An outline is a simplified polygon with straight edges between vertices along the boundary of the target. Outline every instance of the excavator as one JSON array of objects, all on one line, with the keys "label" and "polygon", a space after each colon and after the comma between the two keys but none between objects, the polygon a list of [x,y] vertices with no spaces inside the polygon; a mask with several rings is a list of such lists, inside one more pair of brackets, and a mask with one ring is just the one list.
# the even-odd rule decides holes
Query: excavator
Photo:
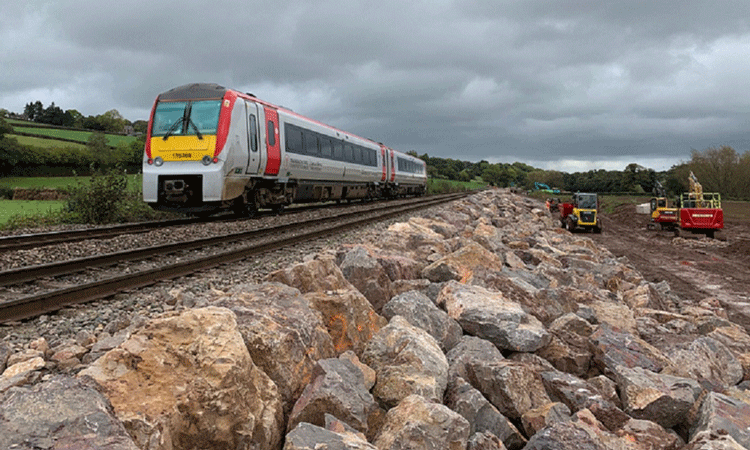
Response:
[{"label": "excavator", "polygon": [[650,199],[651,220],[647,227],[650,229],[655,229],[657,224],[662,229],[673,230],[675,227],[678,220],[678,209],[670,207],[666,192],[662,184],[657,179],[654,189],[655,197]]},{"label": "excavator", "polygon": [[678,198],[676,207],[669,207],[665,192],[660,183],[657,184],[656,192],[657,196],[650,201],[652,216],[649,228],[654,228],[658,224],[663,229],[674,231],[675,236],[680,236],[681,231],[689,232],[695,234],[704,234],[710,238],[714,238],[716,231],[723,229],[724,225],[720,193],[705,193],[696,176],[691,170],[689,177],[689,192],[684,193]]}]

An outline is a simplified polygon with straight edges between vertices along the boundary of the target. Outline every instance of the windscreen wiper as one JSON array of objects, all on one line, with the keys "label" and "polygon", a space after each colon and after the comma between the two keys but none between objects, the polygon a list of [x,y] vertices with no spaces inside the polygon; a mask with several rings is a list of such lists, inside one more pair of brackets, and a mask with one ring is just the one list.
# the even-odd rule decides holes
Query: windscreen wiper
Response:
[{"label": "windscreen wiper", "polygon": [[170,127],[163,137],[163,140],[167,140],[169,136],[171,136],[174,132],[177,129],[178,125],[182,125],[184,122],[184,116],[175,121]]},{"label": "windscreen wiper", "polygon": [[193,119],[188,119],[188,125],[193,127],[199,140],[203,140],[202,135],[198,128],[192,120]]}]

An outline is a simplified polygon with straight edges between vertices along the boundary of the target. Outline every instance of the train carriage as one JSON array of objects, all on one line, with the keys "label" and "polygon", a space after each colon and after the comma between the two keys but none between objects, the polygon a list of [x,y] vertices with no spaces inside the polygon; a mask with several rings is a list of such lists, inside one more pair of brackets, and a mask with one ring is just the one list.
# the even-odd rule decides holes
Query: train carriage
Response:
[{"label": "train carriage", "polygon": [[143,161],[143,199],[155,209],[191,213],[208,213],[230,209],[241,214],[248,214],[262,207],[277,209],[293,203],[362,199],[425,194],[426,168],[423,161],[380,144],[337,129],[242,93],[214,84],[190,84],[173,89],[158,96],[152,109]]}]

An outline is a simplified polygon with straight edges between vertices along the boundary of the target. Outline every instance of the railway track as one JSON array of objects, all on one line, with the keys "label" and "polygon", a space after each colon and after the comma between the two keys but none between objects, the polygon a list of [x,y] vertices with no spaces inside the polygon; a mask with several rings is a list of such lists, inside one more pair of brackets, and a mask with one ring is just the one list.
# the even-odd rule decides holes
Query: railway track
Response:
[{"label": "railway track", "polygon": [[[122,224],[94,228],[7,236],[0,237],[0,253],[63,243],[68,243],[91,239],[104,239],[126,234],[144,233],[156,229],[174,226],[182,226],[203,223],[222,221],[244,220],[231,216],[219,216],[192,218],[186,218],[156,221]],[[301,206],[287,209],[286,213],[291,213],[308,210],[334,207],[330,205]],[[277,213],[264,210],[258,217]]]},{"label": "railway track", "polygon": [[10,300],[0,303],[0,322],[19,320],[54,311],[71,304],[88,302],[121,292],[153,284],[161,280],[175,278],[220,265],[235,262],[252,256],[337,233],[405,213],[461,198],[469,193],[461,193],[416,200],[396,205],[386,204],[367,211],[346,212],[331,217],[287,224],[264,229],[225,235],[191,241],[137,249],[61,262],[26,267],[0,272],[0,285],[7,286],[48,277],[70,274],[93,268],[142,260],[158,255],[162,260],[164,255],[231,243],[243,243],[228,250],[221,250],[208,255],[186,259],[173,263],[60,289]]}]

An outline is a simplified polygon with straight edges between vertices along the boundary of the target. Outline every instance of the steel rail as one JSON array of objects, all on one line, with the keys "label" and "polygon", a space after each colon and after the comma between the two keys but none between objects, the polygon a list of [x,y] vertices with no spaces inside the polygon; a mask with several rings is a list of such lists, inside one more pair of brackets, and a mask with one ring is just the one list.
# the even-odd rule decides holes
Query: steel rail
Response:
[{"label": "steel rail", "polygon": [[412,211],[418,210],[457,199],[470,194],[462,193],[413,204],[396,206],[374,217],[363,217],[361,212],[352,215],[357,217],[336,225],[329,226],[287,237],[278,237],[268,242],[248,246],[154,269],[145,270],[84,284],[77,286],[12,300],[0,303],[0,323],[19,320],[58,310],[67,305],[83,303],[103,298],[123,291],[147,286],[162,280],[175,278],[220,265],[234,262],[255,255],[289,246],[298,243],[327,236],[362,225],[368,224],[375,220],[382,220]]},{"label": "steel rail", "polygon": [[0,237],[0,252],[33,248],[65,242],[74,242],[88,239],[105,238],[126,234],[143,233],[161,227],[187,225],[207,221],[207,218],[177,219],[161,221],[146,222],[112,225],[112,226],[75,230],[59,231],[34,234],[26,234]]}]

